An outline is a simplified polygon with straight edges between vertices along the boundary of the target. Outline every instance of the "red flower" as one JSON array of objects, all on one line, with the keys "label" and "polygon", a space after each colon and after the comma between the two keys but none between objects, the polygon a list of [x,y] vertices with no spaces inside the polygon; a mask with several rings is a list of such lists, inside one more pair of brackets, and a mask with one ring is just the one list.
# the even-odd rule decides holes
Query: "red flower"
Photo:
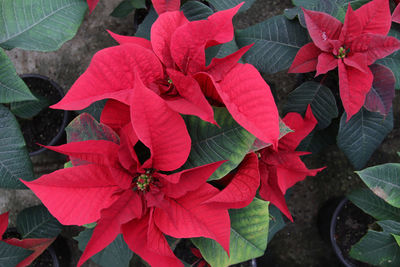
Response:
[{"label": "red flower", "polygon": [[[128,125],[121,130],[120,144],[102,140],[94,140],[71,143],[50,149],[65,154],[86,164],[56,171],[31,182],[24,182],[42,201],[60,222],[67,225],[80,225],[98,222],[93,234],[79,262],[79,266],[114,240],[118,234],[122,233],[126,242],[132,250],[153,266],[181,266],[180,261],[175,257],[166,240],[164,234],[177,238],[206,237],[216,240],[229,253],[230,221],[227,209],[236,206],[236,202],[241,201],[244,205],[247,200],[241,196],[230,194],[229,200],[225,197],[230,189],[220,191],[206,182],[208,178],[223,162],[218,162],[168,175],[162,172],[164,163],[170,159],[161,153],[153,156],[141,165],[133,148],[138,140]],[[254,198],[256,189],[248,194],[247,198]],[[153,157],[159,158],[154,162]]]},{"label": "red flower", "polygon": [[285,135],[279,141],[278,152],[268,147],[259,151],[259,166],[261,185],[259,192],[261,197],[265,200],[269,201],[277,207],[292,221],[294,221],[288,209],[284,196],[286,190],[298,182],[303,180],[308,176],[314,176],[324,168],[309,170],[301,160],[300,156],[310,154],[307,152],[294,151],[299,144],[313,129],[317,123],[316,119],[313,115],[310,107],[308,107],[304,120],[298,113],[288,113],[283,119],[284,123],[294,131]]},{"label": "red flower", "polygon": [[56,238],[30,238],[21,240],[16,238],[2,239],[2,237],[8,226],[8,222],[9,218],[8,213],[0,214],[0,240],[10,245],[19,247],[34,251],[33,253],[19,263],[16,267],[23,267],[28,266],[39,256],[43,253],[43,251],[47,249]]},{"label": "red flower", "polygon": [[87,0],[87,3],[89,7],[90,12],[92,12],[96,6],[98,4],[99,0]]},{"label": "red flower", "polygon": [[313,42],[302,47],[297,54],[288,72],[297,73],[302,73],[316,70],[316,77],[338,67],[339,73],[339,82],[340,94],[344,108],[347,114],[347,121],[356,113],[357,113],[364,103],[366,95],[372,86],[373,74],[368,66],[375,62],[375,61],[388,55],[400,48],[400,41],[393,37],[386,36],[391,26],[391,18],[388,0],[372,0],[354,12],[349,3],[345,19],[344,25],[339,21],[333,17],[325,13],[307,10],[303,9],[308,30]]},{"label": "red flower", "polygon": [[[174,161],[177,165],[185,162],[190,149],[190,139],[184,122],[179,114],[195,115],[211,123],[215,123],[212,105],[225,105],[235,120],[246,129],[264,142],[276,145],[279,134],[278,112],[269,88],[256,69],[251,65],[238,63],[239,58],[251,47],[246,47],[222,59],[213,59],[208,67],[205,62],[205,48],[232,41],[233,35],[232,18],[241,6],[233,8],[213,14],[206,20],[189,22],[180,11],[161,13],[153,25],[151,31],[151,41],[142,38],[122,36],[110,33],[121,45],[103,50],[95,55],[87,71],[76,81],[63,100],[52,107],[71,110],[81,109],[100,99],[114,99],[113,108],[106,107],[103,112],[105,117],[111,118],[119,116],[115,111],[118,105],[124,105],[128,107],[131,122],[136,134],[142,142],[152,150],[161,144],[173,146],[180,142],[183,152],[182,159]],[[158,1],[153,3],[157,10],[166,11],[177,8],[177,1]],[[163,6],[164,2],[172,5]]]}]

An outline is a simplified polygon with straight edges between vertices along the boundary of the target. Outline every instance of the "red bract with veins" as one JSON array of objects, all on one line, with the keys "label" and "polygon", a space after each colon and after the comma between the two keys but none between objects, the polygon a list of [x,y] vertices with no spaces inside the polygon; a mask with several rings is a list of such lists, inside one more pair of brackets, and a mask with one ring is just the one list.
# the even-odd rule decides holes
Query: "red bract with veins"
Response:
[{"label": "red bract with veins", "polygon": [[78,267],[92,256],[106,247],[121,233],[129,247],[152,266],[182,266],[181,262],[176,258],[168,244],[164,234],[178,238],[206,237],[216,240],[229,254],[230,228],[230,221],[227,209],[234,207],[242,208],[254,198],[259,181],[251,184],[256,185],[250,193],[238,195],[228,187],[224,190],[220,191],[206,182],[209,177],[224,161],[218,162],[170,174],[162,173],[164,165],[159,162],[168,161],[168,156],[162,154],[156,155],[160,161],[153,162],[153,155],[141,165],[133,148],[138,139],[129,125],[121,129],[120,145],[103,139],[69,143],[58,147],[50,147],[50,149],[67,155],[74,159],[79,159],[82,165],[56,171],[31,182],[24,182],[41,200],[61,223],[67,225],[80,225],[97,222],[94,232],[79,262]]},{"label": "red bract with veins", "polygon": [[353,11],[349,3],[345,19],[344,25],[337,19],[325,13],[307,10],[303,9],[308,31],[313,41],[302,47],[297,54],[288,72],[297,73],[303,73],[316,70],[316,76],[323,74],[338,67],[340,96],[345,110],[347,114],[347,121],[358,112],[364,103],[366,95],[372,86],[373,74],[368,66],[375,62],[376,60],[387,56],[400,48],[400,41],[393,37],[386,36],[389,31],[391,24],[391,18],[388,0],[374,0]]},{"label": "red bract with veins", "polygon": [[294,131],[285,135],[279,141],[278,151],[268,148],[262,149],[259,153],[259,169],[261,182],[261,186],[259,192],[261,197],[265,200],[269,201],[277,207],[292,221],[294,221],[288,209],[284,196],[288,188],[300,181],[304,180],[308,176],[314,176],[325,168],[315,169],[308,169],[302,161],[300,156],[310,154],[307,152],[300,152],[295,150],[299,144],[313,129],[318,122],[313,115],[310,107],[308,107],[304,120],[299,113],[288,113],[283,119],[284,123]]},{"label": "red bract with veins", "polygon": [[98,4],[99,0],[87,0],[87,3],[89,7],[90,12],[92,12],[96,6]]},{"label": "red bract with veins", "polygon": [[0,242],[3,241],[10,245],[27,249],[33,251],[32,254],[16,265],[16,267],[23,267],[28,266],[38,257],[51,245],[55,238],[29,238],[20,240],[20,239],[15,238],[1,239],[6,230],[8,226],[9,215],[7,211],[6,213],[0,214]]},{"label": "red bract with veins", "polygon": [[104,108],[103,118],[112,118],[120,116],[115,111],[124,109],[130,112],[130,121],[137,136],[152,151],[161,144],[172,146],[180,144],[183,157],[174,163],[182,165],[187,158],[190,148],[190,139],[184,122],[180,114],[195,115],[206,121],[216,124],[214,117],[212,106],[226,106],[233,118],[247,130],[266,143],[271,143],[276,146],[279,135],[279,122],[277,109],[269,87],[258,72],[252,65],[238,63],[239,59],[251,46],[247,46],[224,58],[214,58],[210,64],[206,67],[205,54],[206,48],[232,41],[234,33],[232,19],[241,5],[231,9],[215,13],[206,20],[189,22],[182,12],[178,11],[179,1],[152,1],[155,7],[160,13],[151,30],[151,41],[142,38],[123,36],[110,33],[121,45],[102,50],[95,55],[88,69],[76,82],[68,92],[64,99],[52,107],[62,109],[79,110],[100,99],[112,99],[116,101]]}]

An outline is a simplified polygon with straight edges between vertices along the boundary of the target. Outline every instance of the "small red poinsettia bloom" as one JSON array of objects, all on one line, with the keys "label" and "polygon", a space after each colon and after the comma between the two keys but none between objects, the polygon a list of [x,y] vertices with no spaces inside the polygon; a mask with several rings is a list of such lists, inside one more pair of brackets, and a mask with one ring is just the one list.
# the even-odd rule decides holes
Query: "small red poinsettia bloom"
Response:
[{"label": "small red poinsettia bloom", "polygon": [[295,58],[289,70],[292,73],[302,73],[316,70],[316,76],[323,74],[338,67],[339,77],[339,84],[340,94],[344,108],[347,114],[347,120],[357,113],[364,103],[367,94],[372,86],[373,74],[368,66],[375,62],[378,59],[385,57],[400,48],[400,41],[393,37],[386,36],[390,29],[391,23],[391,18],[388,0],[374,0],[354,11],[349,4],[344,24],[335,18],[325,13],[307,10],[303,9],[308,31],[311,37],[313,42],[307,44],[300,49]]},{"label": "small red poinsettia bloom", "polygon": [[89,7],[90,12],[92,12],[96,6],[98,4],[99,0],[87,0],[87,3]]},{"label": "small red poinsettia bloom", "polygon": [[[212,106],[226,106],[234,119],[246,129],[264,142],[276,145],[279,135],[279,121],[277,109],[269,87],[258,72],[252,65],[238,63],[239,58],[251,47],[245,47],[225,58],[215,59],[206,67],[205,54],[206,48],[232,41],[234,33],[232,19],[241,5],[231,9],[215,13],[206,20],[189,22],[179,8],[179,1],[152,1],[160,15],[151,28],[151,41],[142,38],[123,36],[110,33],[121,45],[102,50],[95,55],[87,71],[76,81],[63,100],[52,107],[56,108],[76,110],[81,109],[100,99],[113,99],[130,108],[130,120],[137,136],[151,150],[159,144],[164,143],[172,146],[177,142],[186,146],[181,148],[188,154],[190,149],[190,141],[185,124],[180,114],[195,115],[208,122],[215,123]],[[103,112],[108,117],[115,117],[116,102],[111,109],[107,104]],[[157,143],[152,144],[150,140]]]},{"label": "small red poinsettia bloom", "polygon": [[[51,173],[31,182],[24,182],[41,200],[62,224],[71,225],[80,225],[97,222],[94,232],[77,266],[79,266],[92,256],[103,249],[115,239],[118,234],[122,233],[129,248],[153,266],[182,266],[181,262],[176,258],[168,244],[164,234],[178,238],[205,237],[216,240],[229,254],[230,221],[227,209],[235,206],[236,202],[249,203],[255,195],[258,184],[246,197],[230,192],[229,186],[221,191],[206,182],[209,177],[223,162],[218,162],[171,174],[162,173],[162,166],[150,158],[141,165],[133,148],[138,140],[129,125],[121,129],[120,144],[104,140],[94,140],[70,143],[57,147],[50,147],[50,149],[70,156],[72,162],[83,164]],[[169,158],[164,156],[163,160],[168,162]]]},{"label": "small red poinsettia bloom", "polygon": [[284,197],[286,190],[298,182],[303,180],[308,176],[314,176],[324,168],[309,170],[302,161],[300,156],[309,154],[309,152],[300,152],[295,150],[299,144],[313,129],[318,122],[313,115],[310,107],[308,107],[304,120],[299,113],[288,113],[283,119],[284,123],[294,131],[285,135],[279,141],[278,152],[268,147],[259,151],[259,169],[261,182],[261,186],[259,192],[260,196],[265,200],[269,201],[277,207],[292,221],[294,221],[289,211]]},{"label": "small red poinsettia bloom", "polygon": [[19,247],[34,251],[33,253],[15,266],[18,267],[23,267],[28,266],[50,246],[55,239],[56,238],[29,238],[20,240],[20,239],[15,238],[1,239],[6,230],[8,226],[9,215],[7,211],[6,213],[0,214],[0,242],[5,242],[10,245]]}]

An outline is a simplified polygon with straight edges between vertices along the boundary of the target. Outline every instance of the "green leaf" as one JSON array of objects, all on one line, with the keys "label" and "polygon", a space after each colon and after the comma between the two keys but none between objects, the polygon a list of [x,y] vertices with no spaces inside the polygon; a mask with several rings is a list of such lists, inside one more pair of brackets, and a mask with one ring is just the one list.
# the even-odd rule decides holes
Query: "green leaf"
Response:
[{"label": "green leaf", "polygon": [[375,166],[356,172],[364,182],[376,195],[380,197],[388,203],[393,206],[400,208],[400,163],[388,163],[381,165]]},{"label": "green leaf", "polygon": [[6,54],[3,49],[0,48],[0,103],[8,103],[27,100],[34,100],[36,99],[32,94],[27,86],[23,81],[18,75],[12,63]]},{"label": "green leaf", "polygon": [[338,116],[338,112],[335,99],[329,88],[320,83],[309,81],[302,84],[289,94],[286,104],[283,109],[283,113],[286,114],[290,112],[296,112],[304,115],[306,111],[308,105],[312,105],[311,106],[312,111],[318,122],[317,129],[323,129],[329,126],[332,120]]},{"label": "green leaf", "polygon": [[269,205],[269,216],[270,218],[269,222],[268,239],[268,243],[272,240],[273,236],[282,229],[286,226],[282,213],[279,210],[275,205]]},{"label": "green leaf", "polygon": [[156,20],[158,17],[158,16],[154,8],[152,7],[151,7],[148,14],[147,15],[143,21],[138,27],[138,29],[136,33],[135,34],[136,37],[139,37],[144,38],[150,40],[150,36],[151,28],[153,24]]},{"label": "green leaf", "polygon": [[[292,0],[293,4],[298,7],[303,7],[306,9],[327,13],[336,18],[342,22],[344,22],[345,15],[347,10],[348,3],[350,3],[353,9],[357,9],[371,0]],[[303,21],[302,24],[305,25],[304,21],[304,17],[302,12],[299,8],[300,21]]]},{"label": "green leaf", "polygon": [[28,50],[47,51],[53,51],[58,49],[65,42],[71,39],[76,33],[82,21],[87,8],[87,1],[77,0],[0,0],[0,46],[6,49],[19,48]]},{"label": "green leaf", "polygon": [[[400,89],[400,50],[399,50],[395,52],[382,59],[377,60],[375,63],[381,64],[391,69],[396,79],[395,89]],[[387,35],[392,36],[398,39],[400,39],[400,25],[396,23],[393,23],[391,29]]]},{"label": "green leaf", "polygon": [[33,251],[19,247],[10,245],[2,241],[0,241],[0,266],[8,267],[15,266],[26,258],[33,253]]},{"label": "green leaf", "polygon": [[119,144],[119,137],[111,128],[104,124],[98,123],[90,114],[86,113],[82,113],[82,114],[76,117],[65,129],[67,137],[67,143],[71,142],[75,142],[89,140],[108,140]]},{"label": "green leaf", "polygon": [[220,179],[233,169],[238,166],[248,152],[255,139],[253,135],[248,132],[235,121],[229,113],[226,108],[214,108],[214,118],[220,127],[202,120],[195,116],[184,116],[187,128],[192,141],[191,150],[187,161],[182,167],[182,169],[188,169],[223,160],[229,160],[220,166],[209,179],[211,180]]},{"label": "green leaf", "polygon": [[[231,54],[239,50],[238,46],[236,42],[235,37],[232,41],[219,45],[210,47],[206,49],[206,65],[209,65],[214,57],[218,58],[222,58]],[[238,62],[243,63],[242,57]]]},{"label": "green leaf", "polygon": [[307,151],[313,153],[311,154],[315,154],[317,153],[326,147],[332,145],[336,144],[336,138],[338,130],[338,124],[335,119],[330,125],[330,126],[322,130],[319,130],[315,129],[305,138],[304,138],[296,149],[298,151]]},{"label": "green leaf", "polygon": [[267,246],[269,217],[268,207],[268,203],[259,199],[255,198],[251,204],[245,208],[228,210],[231,220],[230,253],[230,258],[221,246],[214,240],[206,238],[193,238],[192,241],[194,244],[200,251],[206,261],[212,266],[226,266],[249,260],[263,255]]},{"label": "green leaf", "polygon": [[384,232],[378,232],[369,230],[367,234],[357,243],[351,248],[349,255],[354,258],[360,261],[366,262],[374,265],[387,267],[396,266],[400,266],[400,248],[391,234]]},{"label": "green leaf", "polygon": [[239,12],[241,12],[245,11],[251,7],[251,5],[256,1],[254,0],[244,0],[246,1],[240,0],[205,0],[210,3],[211,3],[213,7],[219,11],[229,9],[234,7],[243,2],[245,2],[245,4],[240,8]]},{"label": "green leaf", "polygon": [[341,118],[337,139],[337,143],[339,147],[345,154],[352,164],[357,170],[363,168],[373,153],[379,146],[386,136],[393,128],[393,112],[391,111],[386,118],[376,112],[367,111],[365,108],[361,108],[357,114],[353,115],[351,119],[346,123],[347,117],[344,112]]},{"label": "green leaf", "polygon": [[35,116],[44,109],[50,106],[51,104],[50,100],[47,98],[43,96],[37,95],[34,96],[38,99],[37,100],[14,102],[10,104],[10,109],[13,114],[21,118],[25,119],[29,119]]},{"label": "green leaf", "polygon": [[378,224],[383,230],[385,232],[393,234],[400,235],[400,222],[395,221],[391,220],[383,220],[385,221],[381,221],[377,222]]},{"label": "green leaf", "polygon": [[69,161],[64,164],[64,168],[68,168],[73,167],[73,165],[71,161]]},{"label": "green leaf", "polygon": [[209,18],[207,17],[213,14],[213,10],[211,8],[204,4],[200,2],[196,1],[187,1],[181,8],[181,9],[184,13],[185,17],[190,21],[203,20]]},{"label": "green leaf", "polygon": [[[104,249],[96,254],[91,258],[94,262],[100,265],[105,267],[112,266],[116,266],[120,267],[129,266],[129,262],[133,255],[133,253],[123,239],[121,234],[116,237],[116,239]],[[81,251],[85,251],[84,250],[92,235],[94,229],[87,229],[83,231],[75,238],[73,238],[79,242],[78,246]]]},{"label": "green leaf", "polygon": [[105,100],[96,101],[86,108],[82,110],[76,111],[81,114],[84,113],[88,113],[92,116],[98,121],[100,121],[101,114],[105,105],[107,101],[107,99],[103,99]]},{"label": "green leaf", "polygon": [[250,27],[236,32],[236,41],[240,48],[241,47],[254,43],[253,47],[244,55],[244,60],[249,63],[254,65],[260,72],[271,73],[275,73],[289,68],[293,61],[299,49],[304,45],[309,42],[307,31],[296,22],[288,20],[282,15],[271,18],[265,21]]},{"label": "green leaf", "polygon": [[368,189],[360,189],[362,190],[357,190],[350,193],[348,197],[354,204],[365,212],[373,217],[378,220],[389,220],[400,221],[400,209],[392,206],[387,203]]},{"label": "green leaf", "polygon": [[124,0],[116,7],[110,15],[114,17],[121,18],[125,17],[130,13],[136,9],[141,9],[146,8],[146,1],[144,0]]},{"label": "green leaf", "polygon": [[29,238],[53,238],[59,235],[62,229],[62,225],[52,216],[44,205],[40,205],[24,209],[18,215],[16,224],[17,230],[21,235],[22,239]]},{"label": "green leaf", "polygon": [[400,247],[400,236],[398,235],[392,234],[392,235],[395,239],[398,246]]},{"label": "green leaf", "polygon": [[26,147],[25,142],[19,127],[18,123],[12,113],[2,105],[0,105],[0,188],[19,189],[25,189],[26,187],[21,183],[19,179],[22,179],[26,181],[30,181],[34,179],[32,164]]}]

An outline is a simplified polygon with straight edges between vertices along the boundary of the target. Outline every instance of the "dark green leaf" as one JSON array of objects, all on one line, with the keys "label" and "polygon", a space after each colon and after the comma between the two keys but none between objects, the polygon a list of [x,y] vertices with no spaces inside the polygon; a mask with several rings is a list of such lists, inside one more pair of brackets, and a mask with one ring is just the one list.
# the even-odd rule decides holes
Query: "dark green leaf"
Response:
[{"label": "dark green leaf", "polygon": [[[105,267],[112,266],[116,266],[120,267],[129,266],[129,262],[133,255],[133,253],[123,239],[121,234],[116,237],[116,239],[104,249],[96,254],[91,258],[94,262],[100,265]],[[91,237],[93,233],[93,229],[86,229],[79,234],[75,239],[79,242],[78,246],[81,251],[85,251],[84,250]]]},{"label": "dark green leaf", "polygon": [[337,143],[339,147],[346,155],[356,170],[363,168],[373,153],[378,147],[387,135],[393,128],[393,112],[390,112],[386,118],[385,118],[379,113],[367,111],[365,108],[361,108],[361,110],[356,114],[346,123],[347,118],[344,112],[341,118],[337,139]]},{"label": "dark green leaf", "polygon": [[372,216],[378,220],[389,220],[400,221],[400,209],[394,207],[387,203],[368,189],[362,189],[351,192],[348,197],[355,205],[361,209],[366,213]]},{"label": "dark green leaf", "polygon": [[[395,89],[400,89],[400,50],[399,50],[395,52],[382,59],[377,60],[376,63],[384,65],[390,69],[391,69],[396,79]],[[400,25],[395,23],[393,23],[388,35],[400,39]]]},{"label": "dark green leaf", "polygon": [[281,15],[272,18],[243,30],[237,32],[236,37],[236,41],[239,47],[242,47],[254,43],[253,47],[244,55],[244,60],[249,63],[254,65],[259,71],[267,73],[275,73],[289,68],[293,61],[299,49],[304,45],[309,42],[307,31],[297,23],[294,21],[290,21]]},{"label": "dark green leaf", "polygon": [[382,227],[383,231],[388,233],[400,235],[400,222],[398,222],[391,220],[386,220],[384,221],[380,221],[376,223],[380,224],[378,225]]},{"label": "dark green leaf", "polygon": [[311,154],[315,154],[317,153],[328,146],[336,144],[336,138],[338,130],[338,124],[335,120],[330,126],[322,130],[318,130],[314,129],[307,137],[303,139],[299,145],[296,150],[299,151],[307,151],[313,153]]},{"label": "dark green leaf", "polygon": [[204,121],[195,116],[186,116],[184,117],[188,131],[192,140],[191,151],[188,159],[182,168],[187,169],[223,160],[229,160],[221,165],[210,178],[210,180],[220,179],[233,169],[238,166],[248,152],[255,139],[255,137],[238,124],[236,122],[225,108],[214,108],[214,118],[220,127]]},{"label": "dark green leaf", "polygon": [[[235,38],[231,41],[220,45],[210,47],[206,49],[206,65],[209,65],[214,57],[218,58],[222,58],[231,54],[239,50]],[[243,63],[242,57],[238,62]]]},{"label": "dark green leaf", "polygon": [[187,1],[181,8],[181,9],[184,13],[185,17],[190,21],[203,20],[209,18],[207,17],[213,14],[213,13],[212,9],[206,5],[200,2],[196,1]]},{"label": "dark green leaf", "polygon": [[136,9],[146,8],[146,5],[145,0],[124,0],[116,7],[110,15],[114,17],[122,18],[127,16],[130,13]]},{"label": "dark green leaf", "polygon": [[18,75],[12,63],[6,54],[3,49],[0,48],[0,103],[8,103],[27,100],[35,100],[35,98],[32,94],[27,86],[23,81]]},{"label": "dark green leaf", "polygon": [[[343,22],[344,20],[348,5],[349,2],[354,10],[360,7],[371,0],[292,0],[293,4],[298,7],[304,7],[305,9],[323,12],[329,14],[334,17]],[[302,24],[305,25],[304,21],[304,17],[302,11],[298,9],[300,17],[300,21],[302,21]]]},{"label": "dark green leaf", "polygon": [[150,36],[151,28],[153,24],[159,16],[157,14],[153,7],[151,7],[148,14],[147,15],[143,21],[138,27],[138,29],[136,33],[135,34],[136,37],[141,37],[150,40]]},{"label": "dark green leaf", "polygon": [[49,99],[43,96],[37,95],[34,96],[38,99],[36,100],[28,101],[14,102],[10,104],[10,109],[13,114],[21,118],[25,119],[29,119],[35,116],[44,109],[48,107],[51,103]]},{"label": "dark green leaf", "polygon": [[282,213],[279,210],[275,205],[269,205],[269,215],[270,219],[269,221],[268,240],[268,244],[275,234],[286,226]]},{"label": "dark green leaf", "polygon": [[304,115],[308,105],[311,105],[312,112],[318,122],[317,129],[323,129],[329,126],[332,120],[338,116],[338,112],[335,99],[329,88],[320,83],[309,81],[302,84],[289,94],[286,104],[283,109],[283,113],[286,114],[290,112],[296,112]]},{"label": "dark green leaf", "polygon": [[27,208],[20,212],[17,217],[17,230],[21,235],[22,239],[29,238],[53,238],[59,235],[62,229],[62,225],[52,216],[44,205],[41,205]]},{"label": "dark green leaf", "polygon": [[73,142],[89,140],[108,140],[119,144],[119,137],[111,128],[104,124],[98,123],[91,115],[87,113],[83,113],[75,118],[66,128],[67,142]]},{"label": "dark green leaf", "polygon": [[26,148],[25,142],[19,127],[18,123],[12,113],[2,105],[0,105],[0,188],[21,189],[27,188],[21,183],[19,179],[22,179],[26,181],[30,181],[34,179],[32,164]]},{"label": "dark green leaf", "polygon": [[76,112],[80,113],[88,113],[92,116],[98,121],[100,121],[101,114],[104,107],[107,101],[107,99],[105,99],[92,103],[91,105],[84,109]]},{"label": "dark green leaf", "polygon": [[251,6],[255,1],[256,0],[244,0],[246,1],[240,0],[205,0],[210,3],[211,3],[213,7],[219,11],[229,9],[234,7],[243,2],[245,2],[245,4],[240,8],[239,12],[242,12],[250,8]]},{"label": "dark green leaf", "polygon": [[350,252],[350,256],[358,260],[369,263],[374,265],[388,267],[396,266],[400,266],[400,248],[396,242],[395,238],[391,234],[384,232],[378,232],[369,230],[367,234],[357,243],[351,248]]},{"label": "dark green leaf", "polygon": [[211,239],[203,238],[193,238],[192,241],[200,251],[206,261],[212,266],[225,266],[249,260],[263,255],[267,246],[269,217],[267,202],[255,198],[251,204],[245,208],[229,210],[231,221],[230,252],[230,258],[218,243]]},{"label": "dark green leaf", "polygon": [[373,192],[391,205],[400,208],[400,163],[388,163],[381,165],[372,167],[356,172],[364,182]]},{"label": "dark green leaf", "polygon": [[26,258],[33,253],[33,251],[18,247],[10,245],[2,241],[0,241],[0,266],[9,267],[15,266]]},{"label": "dark green leaf", "polygon": [[78,0],[44,0],[40,1],[34,0],[0,0],[0,46],[7,49],[20,48],[28,50],[49,51],[57,50],[65,42],[71,39],[76,33],[84,17],[87,7],[86,1]]}]

